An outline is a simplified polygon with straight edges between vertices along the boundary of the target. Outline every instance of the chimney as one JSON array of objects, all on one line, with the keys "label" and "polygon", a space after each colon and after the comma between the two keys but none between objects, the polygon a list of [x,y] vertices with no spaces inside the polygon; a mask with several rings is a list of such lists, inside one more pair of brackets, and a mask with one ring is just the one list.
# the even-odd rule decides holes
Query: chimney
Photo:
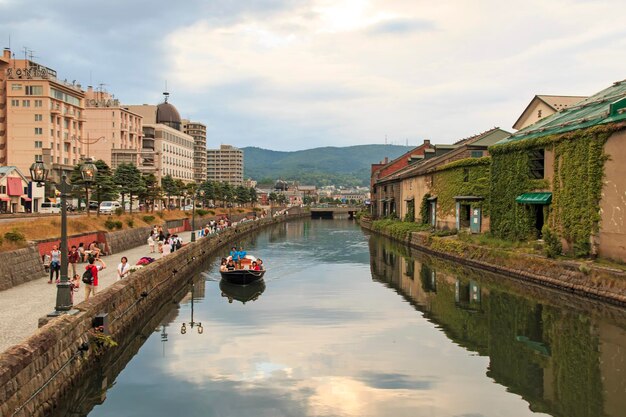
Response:
[{"label": "chimney", "polygon": [[385,157],[384,162],[384,164],[387,164],[388,162],[388,157]]},{"label": "chimney", "polygon": [[93,86],[89,85],[88,88],[87,92],[88,91],[89,92],[93,92]]},{"label": "chimney", "polygon": [[3,54],[3,58],[7,60],[10,60],[11,56],[11,52],[9,48],[4,48]]},{"label": "chimney", "polygon": [[423,144],[426,145],[430,145],[430,140],[428,139],[424,139]]}]

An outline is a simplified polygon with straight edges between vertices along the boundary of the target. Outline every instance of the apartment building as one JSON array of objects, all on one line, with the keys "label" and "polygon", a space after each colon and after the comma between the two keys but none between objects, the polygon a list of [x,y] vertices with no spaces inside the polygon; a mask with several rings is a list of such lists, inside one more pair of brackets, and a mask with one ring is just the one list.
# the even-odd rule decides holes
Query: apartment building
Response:
[{"label": "apartment building", "polygon": [[128,163],[139,166],[141,162],[142,141],[143,133],[143,121],[141,116],[121,106],[120,102],[111,94],[105,91],[94,90],[92,86],[88,86],[85,96],[85,118],[87,122],[84,127],[85,136],[80,140],[87,156],[105,161],[113,170],[123,163]]},{"label": "apartment building", "polygon": [[13,59],[10,49],[4,49],[1,64],[4,70],[0,84],[0,159],[0,165],[17,167],[21,172],[27,172],[34,161],[42,161],[51,167],[50,178],[57,182],[63,174],[69,174],[80,159],[85,147],[81,142],[84,136],[84,93],[81,89],[81,85],[74,82],[61,81],[54,70],[39,64],[29,59]]},{"label": "apartment building", "polygon": [[244,167],[242,150],[230,145],[221,145],[219,149],[207,149],[207,180],[212,181],[225,182],[234,185],[243,185],[243,171]]},{"label": "apartment building", "polygon": [[194,139],[194,179],[197,184],[207,181],[207,144],[206,125],[198,122],[187,120],[189,119],[182,119],[182,126],[183,132],[193,137]]}]

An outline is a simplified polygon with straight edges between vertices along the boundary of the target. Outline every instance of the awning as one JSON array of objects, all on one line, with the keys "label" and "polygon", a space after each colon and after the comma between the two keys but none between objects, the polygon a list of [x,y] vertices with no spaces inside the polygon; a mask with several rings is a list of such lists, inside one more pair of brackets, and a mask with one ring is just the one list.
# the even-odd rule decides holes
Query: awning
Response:
[{"label": "awning", "polygon": [[15,177],[8,177],[7,180],[7,194],[10,196],[20,196],[25,193],[22,186],[22,182],[21,178]]},{"label": "awning", "polygon": [[454,196],[456,197],[452,197],[456,200],[473,201],[484,200],[484,197],[478,196]]},{"label": "awning", "polygon": [[546,205],[551,203],[552,196],[552,192],[533,192],[531,193],[525,193],[521,195],[516,198],[516,202],[523,204],[531,204]]},{"label": "awning", "polygon": [[26,196],[22,196],[21,198],[25,201],[27,202],[31,202],[32,200],[32,199]]},{"label": "awning", "polygon": [[9,199],[11,198],[7,197],[0,196],[0,201],[7,201],[7,202],[11,200]]},{"label": "awning", "polygon": [[428,197],[427,201],[435,201],[437,200],[437,196],[433,196],[429,198]]},{"label": "awning", "polygon": [[415,198],[413,197],[409,197],[404,200],[408,202],[410,201],[414,201]]}]

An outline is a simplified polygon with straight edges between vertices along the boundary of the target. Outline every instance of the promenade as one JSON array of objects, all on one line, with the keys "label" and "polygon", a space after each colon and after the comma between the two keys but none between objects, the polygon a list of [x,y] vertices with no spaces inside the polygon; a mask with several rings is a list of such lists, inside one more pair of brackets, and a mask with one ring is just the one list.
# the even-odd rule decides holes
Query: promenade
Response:
[{"label": "promenade", "polygon": [[[38,319],[53,311],[56,301],[57,287],[53,284],[48,284],[48,275],[43,275],[39,278],[4,291],[0,291],[0,352],[19,342],[32,334],[38,327]],[[126,255],[130,264],[134,265],[142,256],[150,256],[157,259],[162,255],[157,253],[151,254],[148,245],[144,244],[126,251],[102,257],[108,267],[99,273],[99,281],[98,292],[102,291],[117,280],[116,270],[121,258]],[[81,288],[74,294],[74,305],[84,301],[84,288],[81,282]],[[189,243],[191,232],[182,232],[177,234],[182,238],[184,243]],[[77,264],[77,271],[82,275],[86,263]]]}]

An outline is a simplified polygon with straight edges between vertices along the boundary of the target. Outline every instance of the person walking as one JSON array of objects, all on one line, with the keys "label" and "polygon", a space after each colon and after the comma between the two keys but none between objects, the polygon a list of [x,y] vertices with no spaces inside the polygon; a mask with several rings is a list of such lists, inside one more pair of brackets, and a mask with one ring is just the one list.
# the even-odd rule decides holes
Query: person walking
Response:
[{"label": "person walking", "polygon": [[[102,259],[91,256],[88,259],[88,265],[85,266],[85,271],[89,270],[91,274],[91,278],[90,282],[85,282],[85,275],[83,275],[83,280],[85,288],[85,301],[89,299],[90,295],[96,295],[97,288],[98,284],[98,272],[106,268],[106,265]],[[96,260],[100,265],[95,265]]]},{"label": "person walking", "polygon": [[155,246],[154,233],[151,233],[148,238],[147,241],[150,251],[150,253],[154,253],[155,251]]},{"label": "person walking", "polygon": [[170,254],[172,250],[172,242],[170,237],[169,236],[165,238],[165,239],[162,246],[162,256],[165,256]]},{"label": "person walking", "polygon": [[57,245],[53,245],[53,247],[50,253],[50,260],[51,258],[50,267],[50,274],[48,283],[51,284],[53,279],[53,274],[56,274],[56,282],[59,283],[59,277],[61,257],[61,253],[58,249]]},{"label": "person walking", "polygon": [[72,245],[72,246],[68,254],[68,264],[71,270],[71,275],[72,277],[76,275],[77,274],[76,269],[76,265],[79,261],[80,255],[75,245]]},{"label": "person walking", "polygon": [[130,270],[130,265],[129,265],[127,257],[126,258],[125,256],[121,258],[121,263],[118,265],[117,270],[117,279],[118,281],[122,279],[128,275]]}]

